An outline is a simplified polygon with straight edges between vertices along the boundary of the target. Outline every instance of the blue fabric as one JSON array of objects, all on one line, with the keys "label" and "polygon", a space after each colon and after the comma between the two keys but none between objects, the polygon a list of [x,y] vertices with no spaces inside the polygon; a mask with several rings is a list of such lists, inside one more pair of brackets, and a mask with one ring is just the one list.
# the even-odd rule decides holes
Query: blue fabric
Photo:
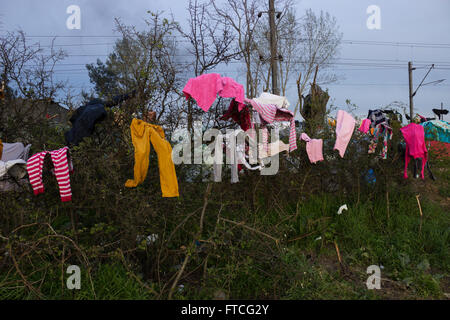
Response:
[{"label": "blue fabric", "polygon": [[441,120],[431,120],[433,121],[428,121],[420,124],[424,127],[425,135],[425,139],[428,140],[440,141],[441,142],[450,143],[450,126],[448,122]]},{"label": "blue fabric", "polygon": [[107,113],[102,103],[95,104],[97,101],[92,101],[94,104],[91,104],[85,105],[77,109],[73,115],[70,120],[72,123],[72,128],[67,132],[65,134],[66,141],[68,145],[78,145],[83,139],[83,138],[91,136],[94,131],[95,124],[100,121],[107,117]]}]

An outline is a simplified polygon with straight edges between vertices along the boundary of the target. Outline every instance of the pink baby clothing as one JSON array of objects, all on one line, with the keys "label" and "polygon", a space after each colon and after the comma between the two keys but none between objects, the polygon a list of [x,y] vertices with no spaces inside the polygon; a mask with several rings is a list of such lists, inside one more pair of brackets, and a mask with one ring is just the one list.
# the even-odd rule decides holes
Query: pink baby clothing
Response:
[{"label": "pink baby clothing", "polygon": [[54,171],[59,187],[61,199],[62,202],[71,201],[72,197],[69,172],[70,172],[68,161],[68,146],[60,149],[52,151],[43,151],[35,154],[27,160],[27,168],[29,179],[35,195],[40,194],[44,192],[44,186],[42,180],[42,174],[45,156],[49,153],[54,166]]},{"label": "pink baby clothing", "polygon": [[408,177],[407,172],[407,168],[411,158],[417,159],[418,158],[422,158],[422,163],[421,178],[424,179],[424,170],[427,159],[428,152],[426,148],[424,135],[424,127],[418,124],[410,123],[410,124],[400,129],[404,137],[406,144],[405,159],[404,178],[407,179]]},{"label": "pink baby clothing", "polygon": [[241,111],[244,106],[244,100],[245,96],[244,89],[243,85],[242,85],[238,83],[233,79],[229,77],[221,77],[220,81],[221,83],[222,84],[218,85],[219,89],[218,93],[221,97],[226,98],[235,98],[235,101],[238,102],[238,111]]},{"label": "pink baby clothing", "polygon": [[361,125],[358,130],[363,133],[367,133],[369,131],[371,123],[371,120],[366,118],[362,121]]},{"label": "pink baby clothing", "polygon": [[[276,121],[290,121],[289,147],[289,151],[291,152],[297,149],[296,136],[295,122],[293,113],[287,109],[280,107],[276,105],[266,104],[261,104],[253,99],[245,99],[245,102],[249,103],[259,114],[261,119],[266,123],[270,124]],[[263,122],[262,132],[263,142],[266,150],[268,150],[268,131],[266,126]]]},{"label": "pink baby clothing", "polygon": [[307,141],[306,142],[306,149],[309,159],[311,163],[315,163],[319,161],[323,161],[324,160],[323,155],[322,148],[323,150],[323,140],[321,139],[310,139],[308,135],[306,133],[302,133],[301,136],[301,140]]},{"label": "pink baby clothing", "polygon": [[216,99],[218,93],[221,97],[228,98],[235,98],[239,105],[238,108],[239,112],[244,106],[244,90],[243,86],[232,79],[228,77],[221,77],[221,75],[216,73],[211,73],[209,74],[204,74],[194,78],[189,79],[183,90],[183,92],[187,100],[191,97],[194,99],[200,108],[207,112]]},{"label": "pink baby clothing", "polygon": [[355,126],[355,121],[353,117],[348,113],[343,110],[339,110],[337,114],[336,125],[336,140],[334,150],[338,150],[342,159],[345,153],[345,152],[354,130]]}]

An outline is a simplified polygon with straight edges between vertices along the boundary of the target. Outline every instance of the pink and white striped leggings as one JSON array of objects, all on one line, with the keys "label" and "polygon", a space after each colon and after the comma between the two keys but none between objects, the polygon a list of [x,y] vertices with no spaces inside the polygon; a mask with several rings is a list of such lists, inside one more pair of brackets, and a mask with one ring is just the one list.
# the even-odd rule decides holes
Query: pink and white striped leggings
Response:
[{"label": "pink and white striped leggings", "polygon": [[70,183],[69,168],[67,156],[68,152],[68,147],[65,147],[58,150],[50,151],[43,151],[30,157],[27,162],[27,169],[30,180],[35,196],[44,192],[44,186],[42,180],[42,172],[45,157],[49,152],[55,169],[54,170],[59,187],[61,199],[64,202],[71,201],[72,196]]}]

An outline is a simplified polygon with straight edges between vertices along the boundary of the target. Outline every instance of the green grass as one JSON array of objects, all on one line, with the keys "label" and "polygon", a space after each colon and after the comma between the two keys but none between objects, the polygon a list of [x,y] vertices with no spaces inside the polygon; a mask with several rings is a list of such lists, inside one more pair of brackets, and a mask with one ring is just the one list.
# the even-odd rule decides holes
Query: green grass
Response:
[{"label": "green grass", "polygon": [[[178,284],[184,286],[183,290],[175,290],[174,299],[213,299],[218,292],[223,292],[227,298],[238,299],[443,299],[450,290],[448,286],[450,269],[450,223],[449,214],[442,206],[423,197],[421,201],[423,213],[422,226],[415,196],[411,193],[390,193],[388,217],[386,198],[369,194],[362,196],[359,202],[349,196],[348,200],[325,194],[312,197],[301,203],[288,205],[278,210],[267,211],[256,215],[232,210],[222,213],[223,217],[240,221],[238,217],[245,217],[256,228],[282,240],[278,246],[269,238],[246,229],[221,223],[212,238],[216,246],[207,247],[205,252],[195,252],[187,267],[189,275],[181,278]],[[68,275],[64,273],[61,280],[61,267],[48,264],[45,273],[37,272],[27,279],[36,285],[45,275],[45,280],[39,285],[45,299],[155,299],[155,294],[130,275],[121,263],[111,260],[95,266],[91,273],[92,285],[87,273],[82,271],[82,290],[68,290],[64,285]],[[0,274],[0,299],[31,299],[37,297],[23,286],[18,274]],[[365,285],[367,279],[366,268],[371,265],[382,265],[382,290],[368,290]],[[339,245],[345,271],[340,268],[334,243]],[[348,210],[337,216],[337,210],[344,203],[348,205]],[[209,254],[207,268],[202,270],[206,252]],[[208,223],[215,221],[216,217],[212,214],[207,216]],[[134,269],[141,267],[135,262]],[[43,265],[33,267],[34,271]],[[61,219],[60,224],[68,223]],[[19,283],[22,287],[14,288]]]},{"label": "green grass", "polygon": [[[64,278],[61,282],[61,271],[54,268],[48,268],[45,276],[45,280],[42,284],[41,291],[44,295],[43,299],[70,299],[83,300],[88,299],[111,300],[124,300],[133,299],[137,300],[154,298],[154,296],[132,277],[127,272],[123,266],[118,264],[102,264],[91,274],[92,282],[89,278],[88,273],[81,269],[81,289],[67,290],[66,281],[70,275],[64,272]],[[31,293],[23,287],[14,288],[13,286],[8,286],[2,285],[0,288],[0,299],[18,300],[39,298],[35,294]],[[44,272],[39,272],[29,279],[30,282],[40,280],[44,276]],[[14,280],[10,278],[9,281]]]},{"label": "green grass", "polygon": [[[445,298],[443,294],[449,291],[448,284],[450,265],[450,222],[448,213],[441,206],[425,200],[421,202],[424,217],[420,228],[420,217],[416,199],[413,195],[401,194],[392,194],[390,198],[388,219],[386,200],[374,198],[358,204],[346,200],[349,210],[337,216],[337,210],[343,203],[331,195],[316,196],[299,205],[296,216],[293,208],[286,208],[296,219],[291,219],[284,225],[277,226],[280,230],[291,231],[287,238],[292,239],[300,235],[311,234],[297,241],[283,243],[278,254],[274,249],[274,256],[255,256],[254,252],[262,252],[262,242],[245,240],[246,236],[235,230],[227,230],[231,238],[239,238],[241,241],[224,241],[229,245],[219,248],[224,259],[211,259],[207,280],[199,287],[186,288],[184,298],[212,298],[215,291],[219,290],[227,292],[228,297],[238,299],[268,298],[285,299],[378,299],[382,298],[403,299],[440,299]],[[367,279],[366,268],[371,265],[382,266],[382,278],[387,280],[382,282],[382,290],[368,290],[365,285]],[[338,245],[348,274],[341,272],[334,245],[334,240]],[[267,228],[278,219],[266,214],[260,221],[254,223]]]}]

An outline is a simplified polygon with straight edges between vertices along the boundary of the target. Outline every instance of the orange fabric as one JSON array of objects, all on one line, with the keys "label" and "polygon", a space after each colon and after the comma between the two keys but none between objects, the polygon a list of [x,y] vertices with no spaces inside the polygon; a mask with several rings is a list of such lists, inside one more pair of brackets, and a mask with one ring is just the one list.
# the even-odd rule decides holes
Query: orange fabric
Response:
[{"label": "orange fabric", "polygon": [[140,184],[145,180],[148,171],[150,150],[151,150],[150,143],[151,142],[157,154],[159,167],[161,188],[163,197],[177,197],[179,196],[177,179],[174,164],[172,158],[172,148],[169,142],[165,138],[164,130],[159,126],[147,123],[141,120],[133,119],[130,127],[132,140],[134,146],[135,152],[134,179],[130,179],[126,181],[125,186],[130,188],[135,187]]},{"label": "orange fabric", "polygon": [[2,157],[3,148],[3,144],[1,138],[0,141],[0,161]]}]

